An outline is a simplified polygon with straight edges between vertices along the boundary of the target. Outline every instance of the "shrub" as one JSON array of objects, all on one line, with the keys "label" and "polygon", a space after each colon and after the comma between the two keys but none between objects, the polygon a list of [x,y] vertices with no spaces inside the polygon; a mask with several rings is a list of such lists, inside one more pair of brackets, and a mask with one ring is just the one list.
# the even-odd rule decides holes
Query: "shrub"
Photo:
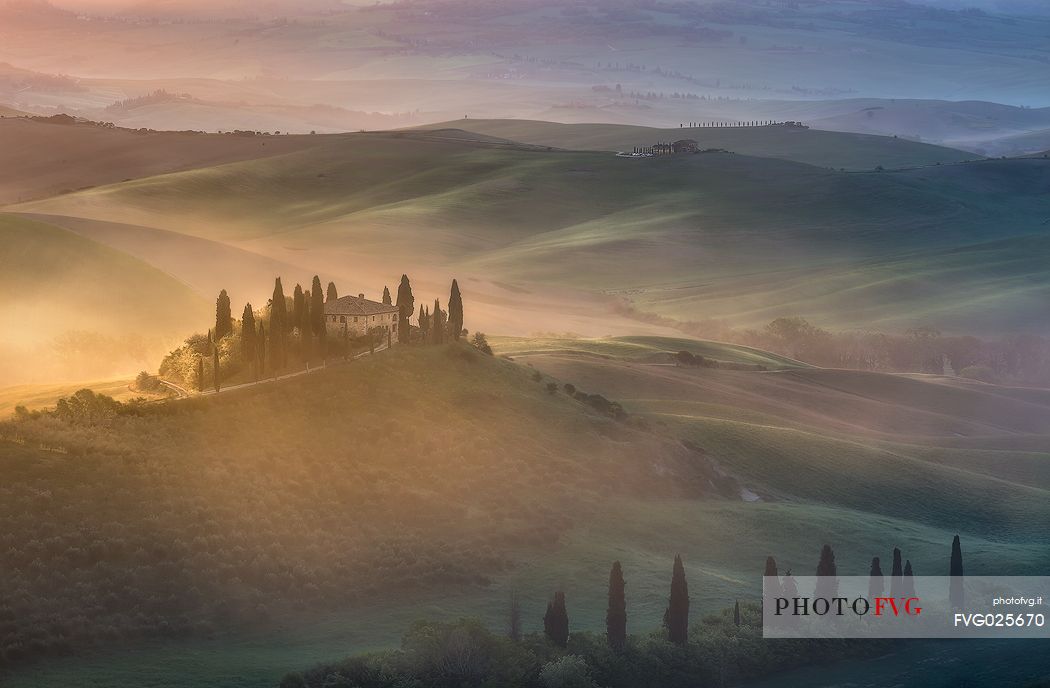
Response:
[{"label": "shrub", "polygon": [[559,659],[545,664],[540,671],[540,682],[546,688],[595,688],[597,685],[591,677],[589,668],[585,659],[576,655],[567,655]]}]

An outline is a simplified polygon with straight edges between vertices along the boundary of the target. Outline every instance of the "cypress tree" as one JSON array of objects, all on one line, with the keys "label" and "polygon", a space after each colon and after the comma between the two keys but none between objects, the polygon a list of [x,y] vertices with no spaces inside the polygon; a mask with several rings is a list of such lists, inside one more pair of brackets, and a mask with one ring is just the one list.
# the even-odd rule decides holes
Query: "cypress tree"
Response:
[{"label": "cypress tree", "polygon": [[410,319],[414,312],[414,298],[408,276],[403,274],[398,288],[397,297],[399,342],[408,344],[410,335]]},{"label": "cypress tree", "polygon": [[213,373],[214,389],[217,394],[220,389],[220,365],[218,348],[216,345],[213,349]]},{"label": "cypress tree", "polygon": [[313,334],[319,338],[324,336],[326,329],[324,307],[324,298],[321,283],[318,276],[314,275],[310,291],[310,301],[309,308],[311,316],[311,322]]},{"label": "cypress tree", "polygon": [[910,560],[906,560],[903,571],[902,588],[903,596],[908,597],[914,597],[915,595],[914,579],[912,566]]},{"label": "cypress tree", "polygon": [[890,587],[890,595],[893,597],[899,597],[901,594],[901,586],[903,574],[902,559],[902,554],[900,548],[894,548],[893,553]]},{"label": "cypress tree", "polygon": [[953,608],[960,608],[964,607],[965,597],[963,584],[964,580],[963,564],[962,557],[960,536],[956,534],[953,539],[951,551],[949,577],[950,575],[950,602]]},{"label": "cypress tree", "polygon": [[297,329],[301,332],[305,329],[306,323],[305,300],[305,296],[301,286],[297,283],[293,291],[293,302],[292,325],[292,329]]},{"label": "cypress tree", "polygon": [[776,560],[773,556],[767,556],[763,574],[763,595],[764,599],[780,596],[782,591]]},{"label": "cypress tree", "polygon": [[550,641],[560,647],[566,647],[569,635],[567,611],[564,592],[555,592],[553,601],[548,603],[547,610],[544,617],[544,626],[545,634]]},{"label": "cypress tree", "polygon": [[241,351],[243,360],[249,365],[253,364],[255,360],[255,348],[256,325],[252,308],[250,303],[247,303],[244,308],[241,320]]},{"label": "cypress tree", "polygon": [[669,602],[666,614],[666,623],[670,641],[683,646],[687,643],[688,637],[689,593],[684,568],[680,555],[676,554],[674,562]]},{"label": "cypress tree", "polygon": [[463,305],[460,291],[457,281],[453,278],[450,296],[448,303],[448,329],[453,338],[457,341],[460,339],[463,327]]},{"label": "cypress tree", "polygon": [[823,597],[832,598],[836,596],[838,587],[837,574],[837,569],[834,552],[830,545],[825,544],[822,548],[816,572],[817,580],[815,592],[815,597]]},{"label": "cypress tree", "polygon": [[274,371],[285,367],[286,361],[285,332],[288,326],[287,306],[280,277],[277,277],[270,306],[270,345],[271,367]]},{"label": "cypress tree", "polygon": [[263,324],[260,321],[257,339],[257,379],[261,377],[265,374],[266,351],[266,332]]},{"label": "cypress tree", "polygon": [[734,626],[741,626],[741,615],[739,601],[735,599],[734,608]]},{"label": "cypress tree", "polygon": [[420,331],[421,341],[425,343],[427,336],[427,327],[426,314],[424,310],[424,306],[420,304],[417,318],[418,326]]},{"label": "cypress tree", "polygon": [[434,303],[434,309],[430,316],[429,328],[433,344],[440,344],[444,342],[444,338],[446,326],[445,312],[441,310],[439,300],[436,299]]},{"label": "cypress tree", "polygon": [[625,593],[625,583],[620,562],[616,561],[612,566],[610,574],[608,592],[608,604],[606,621],[607,627],[607,642],[614,651],[622,651],[626,645],[627,636],[626,625],[627,621]]},{"label": "cypress tree", "polygon": [[215,341],[218,341],[227,335],[232,333],[232,321],[231,302],[226,290],[222,289],[217,299],[216,304]]},{"label": "cypress tree", "polygon": [[879,557],[873,557],[870,568],[868,595],[870,600],[883,596],[885,590],[883,573],[882,572]]},{"label": "cypress tree", "polygon": [[304,293],[302,320],[302,326],[300,330],[300,337],[302,357],[307,364],[312,360],[313,351],[312,342],[312,314],[310,310],[311,297],[309,292]]},{"label": "cypress tree", "polygon": [[337,289],[334,283],[330,281],[327,287],[326,298],[326,302],[331,302],[337,300],[338,296]]},{"label": "cypress tree", "polygon": [[198,356],[198,364],[197,375],[198,391],[203,393],[205,384],[204,375],[204,371],[203,356]]},{"label": "cypress tree", "polygon": [[391,294],[387,286],[384,287],[382,298],[382,303],[385,305],[392,305],[392,301]]}]

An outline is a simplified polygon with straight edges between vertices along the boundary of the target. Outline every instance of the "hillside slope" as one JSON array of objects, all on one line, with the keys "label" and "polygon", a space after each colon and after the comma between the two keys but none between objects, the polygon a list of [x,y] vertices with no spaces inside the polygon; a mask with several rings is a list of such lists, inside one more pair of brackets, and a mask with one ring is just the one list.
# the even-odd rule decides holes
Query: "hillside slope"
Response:
[{"label": "hillside slope", "polygon": [[[483,282],[498,281],[512,289],[483,289],[493,316],[473,323],[484,329],[505,328],[511,320],[495,311],[528,303],[528,292],[553,288],[628,300],[642,310],[682,320],[726,319],[737,325],[762,325],[779,316],[803,315],[826,327],[872,327],[895,330],[925,325],[968,334],[1043,330],[1046,321],[1030,318],[1050,289],[1044,221],[1050,214],[1050,163],[1041,159],[994,160],[893,172],[842,173],[784,160],[728,154],[687,155],[653,159],[624,159],[603,152],[547,151],[420,133],[333,136],[323,148],[136,180],[17,206],[18,211],[77,217],[163,229],[239,244],[265,256],[338,276],[347,270],[376,286],[403,272],[468,275]],[[562,306],[550,322],[541,319],[501,332],[572,331],[598,335],[623,333],[591,323],[583,330],[559,322]],[[607,303],[601,307],[610,318],[617,312]]]},{"label": "hillside slope", "polygon": [[892,169],[962,161],[981,157],[963,151],[889,137],[778,126],[750,127],[691,127],[664,129],[616,124],[572,124],[527,120],[472,120],[431,125],[423,128],[459,127],[473,132],[532,144],[578,150],[627,151],[657,143],[689,138],[697,140],[701,148],[719,148],[742,154],[791,160],[821,167],[871,170],[879,166]]},{"label": "hillside slope", "polygon": [[0,205],[59,194],[75,190],[173,171],[279,154],[318,145],[317,141],[307,136],[293,137],[262,137],[211,135],[173,132],[138,133],[130,130],[105,128],[86,124],[66,125],[7,118],[0,121],[0,148],[4,165],[0,165]]},{"label": "hillside slope", "polygon": [[211,308],[206,300],[170,275],[128,255],[58,227],[7,214],[0,215],[0,288],[12,296],[0,304],[0,318],[12,325],[5,330],[0,376],[10,383],[34,378],[50,381],[133,373],[145,367],[152,368],[156,361],[175,342],[208,321]]}]

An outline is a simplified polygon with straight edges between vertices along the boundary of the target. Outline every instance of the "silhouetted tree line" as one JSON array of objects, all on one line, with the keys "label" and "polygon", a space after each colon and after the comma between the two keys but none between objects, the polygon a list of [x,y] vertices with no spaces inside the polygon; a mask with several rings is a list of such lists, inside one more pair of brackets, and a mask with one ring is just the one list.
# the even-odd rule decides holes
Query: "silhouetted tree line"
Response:
[{"label": "silhouetted tree line", "polygon": [[605,634],[571,631],[565,592],[557,591],[547,604],[542,633],[522,634],[518,596],[511,597],[510,620],[506,637],[491,632],[479,620],[465,619],[449,623],[417,622],[403,637],[400,649],[351,657],[343,661],[284,676],[280,688],[388,688],[405,685],[426,688],[505,686],[524,688],[635,688],[642,686],[689,688],[726,685],[799,666],[882,653],[889,645],[888,641],[814,640],[771,642],[761,638],[761,605],[734,601],[733,606],[690,626],[688,588],[682,558],[675,556],[663,629],[644,635],[627,634],[626,587],[621,562],[614,562],[609,575]]}]

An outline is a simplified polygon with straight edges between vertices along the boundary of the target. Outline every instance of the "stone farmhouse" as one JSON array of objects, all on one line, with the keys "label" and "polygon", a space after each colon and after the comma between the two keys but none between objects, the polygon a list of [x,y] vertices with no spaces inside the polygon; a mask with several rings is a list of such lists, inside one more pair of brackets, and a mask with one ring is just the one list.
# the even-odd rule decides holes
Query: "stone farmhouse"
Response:
[{"label": "stone farmhouse", "polygon": [[395,306],[369,300],[364,298],[364,293],[357,296],[346,296],[325,303],[324,309],[326,329],[329,336],[346,337],[352,338],[362,336],[378,328],[385,339],[389,332],[391,342],[397,342],[398,310]]}]

